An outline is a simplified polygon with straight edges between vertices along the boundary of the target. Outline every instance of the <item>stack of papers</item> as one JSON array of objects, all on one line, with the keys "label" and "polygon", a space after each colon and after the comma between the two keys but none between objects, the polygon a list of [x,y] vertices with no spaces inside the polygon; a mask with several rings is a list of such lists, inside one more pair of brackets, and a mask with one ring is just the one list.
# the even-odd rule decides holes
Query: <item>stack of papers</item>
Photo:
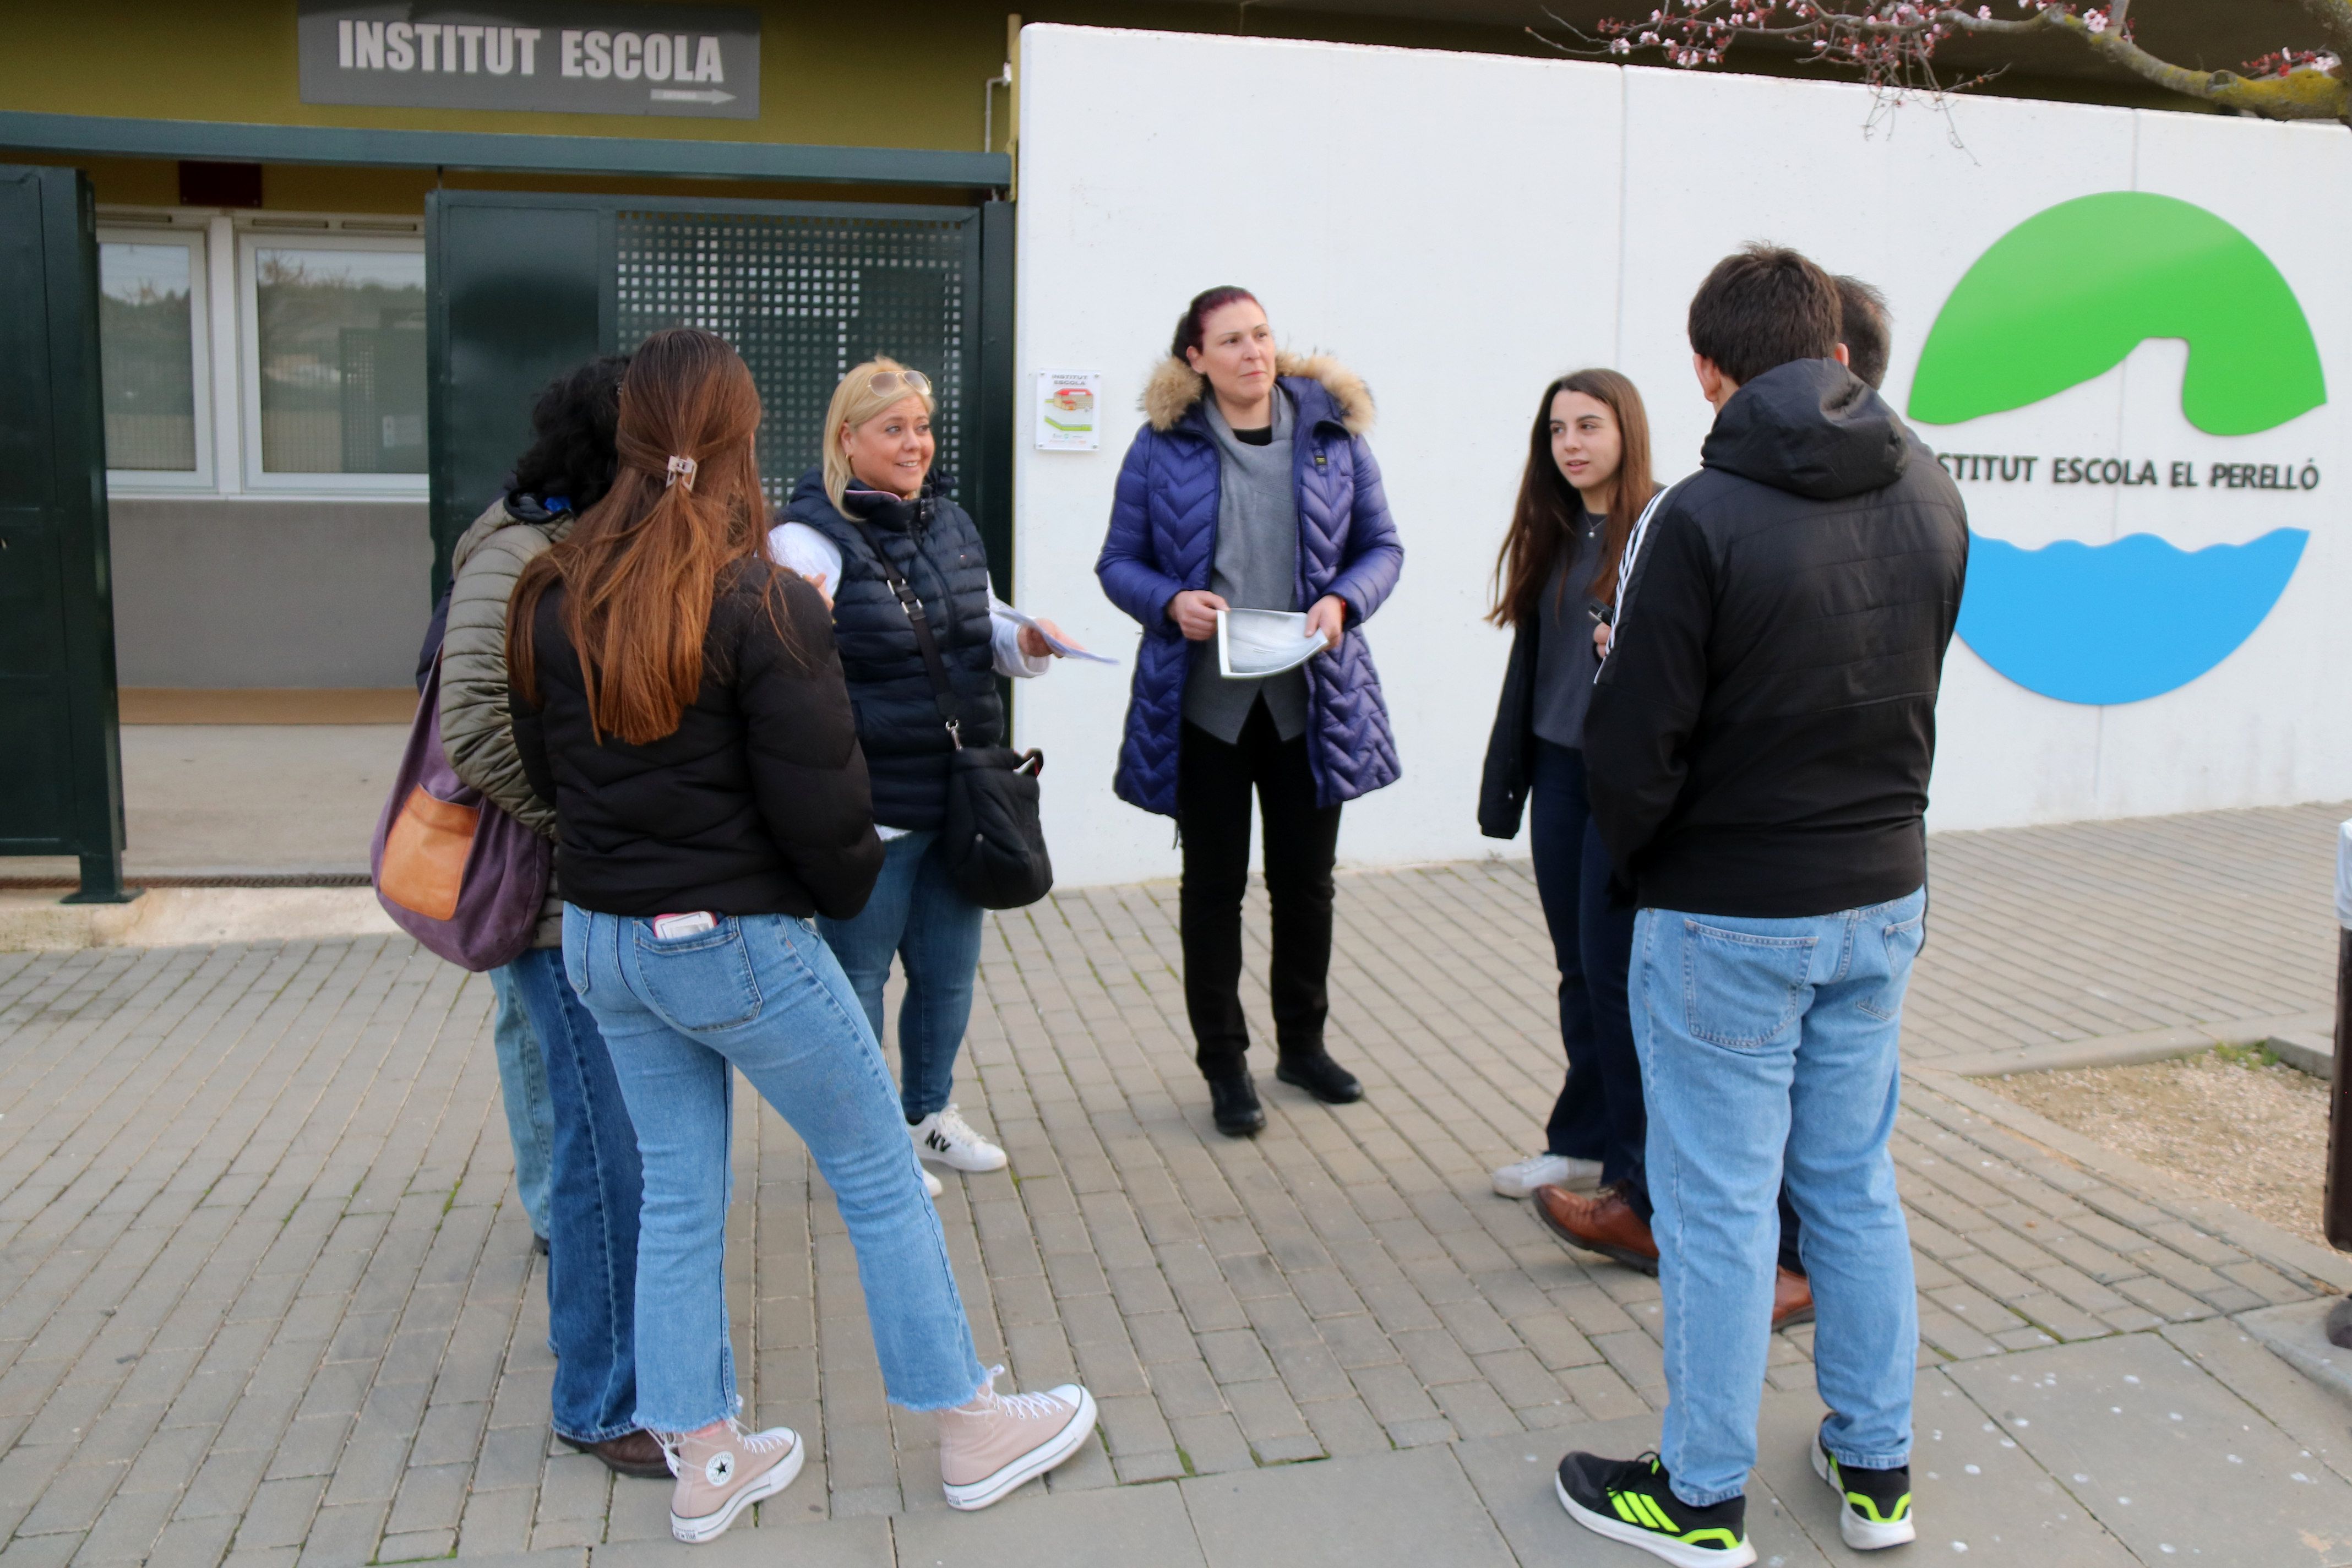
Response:
[{"label": "stack of papers", "polygon": [[1218,611],[1216,637],[1220,674],[1227,679],[1262,679],[1298,667],[1328,647],[1321,634],[1308,635],[1305,613],[1244,609]]}]

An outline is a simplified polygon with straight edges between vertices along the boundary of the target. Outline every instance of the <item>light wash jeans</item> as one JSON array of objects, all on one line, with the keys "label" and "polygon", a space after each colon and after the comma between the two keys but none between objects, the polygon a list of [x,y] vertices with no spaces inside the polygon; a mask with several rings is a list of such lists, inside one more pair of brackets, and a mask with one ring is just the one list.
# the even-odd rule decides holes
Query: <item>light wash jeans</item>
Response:
[{"label": "light wash jeans", "polygon": [[909,1126],[946,1108],[951,1098],[954,1068],[971,1009],[984,911],[956,889],[935,831],[917,831],[886,840],[884,868],[864,910],[848,921],[819,918],[816,927],[838,959],[878,1040],[886,1037],[883,999],[894,955],[902,958],[908,982],[898,1019],[902,1110]]},{"label": "light wash jeans", "polygon": [[545,1062],[509,963],[488,972],[494,994],[493,1042],[521,1205],[536,1238],[550,1236],[550,1178],[554,1132]]},{"label": "light wash jeans", "polygon": [[1631,991],[1647,1106],[1646,1169],[1661,1262],[1667,1401],[1659,1451],[1678,1498],[1700,1507],[1742,1493],[1755,1461],[1757,1423],[1769,1343],[1779,1226],[1776,1198],[1783,1183],[1802,1223],[1801,1253],[1816,1300],[1815,1379],[1830,1413],[1823,1444],[1841,1463],[1874,1469],[1908,1462],[1917,1335],[1913,1266],[1888,1144],[1898,1104],[1900,1007],[1923,931],[1925,890],[1888,903],[1813,918],[1761,921],[1643,908],[1637,916]]},{"label": "light wash jeans", "polygon": [[645,1185],[635,1284],[637,1425],[659,1432],[696,1431],[738,1409],[725,1302],[724,1236],[731,1184],[731,1064],[797,1131],[835,1196],[856,1254],[887,1395],[912,1410],[940,1409],[970,1401],[985,1382],[943,1241],[881,1052],[840,966],[809,921],[784,915],[723,917],[712,931],[663,942],[649,921],[565,907],[563,958],[571,982],[599,1023],[636,1131]]}]

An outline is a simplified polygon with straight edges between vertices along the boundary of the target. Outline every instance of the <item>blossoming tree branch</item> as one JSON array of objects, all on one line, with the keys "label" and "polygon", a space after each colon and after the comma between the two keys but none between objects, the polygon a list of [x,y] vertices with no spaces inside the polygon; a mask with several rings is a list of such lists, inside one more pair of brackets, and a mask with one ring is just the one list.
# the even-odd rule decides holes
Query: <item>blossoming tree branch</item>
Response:
[{"label": "blossoming tree branch", "polygon": [[1664,0],[1645,20],[1607,19],[1591,35],[1546,10],[1572,43],[1530,27],[1536,37],[1566,52],[1626,55],[1655,49],[1671,64],[1688,67],[1721,63],[1737,38],[1775,39],[1820,61],[1858,70],[1869,85],[1898,93],[1957,91],[1987,79],[1983,75],[1948,83],[1936,75],[1937,47],[1957,37],[2016,37],[2047,33],[2074,39],[2091,53],[2168,90],[2271,120],[2352,120],[2352,88],[2347,88],[2343,60],[2352,56],[2352,0],[2297,0],[2321,28],[2327,48],[2276,50],[2233,71],[2179,67],[2141,47],[2134,39],[2130,0],[2089,6],[2066,0],[2009,0],[2022,16],[2000,16],[1990,4],[1965,8],[1911,0]]}]

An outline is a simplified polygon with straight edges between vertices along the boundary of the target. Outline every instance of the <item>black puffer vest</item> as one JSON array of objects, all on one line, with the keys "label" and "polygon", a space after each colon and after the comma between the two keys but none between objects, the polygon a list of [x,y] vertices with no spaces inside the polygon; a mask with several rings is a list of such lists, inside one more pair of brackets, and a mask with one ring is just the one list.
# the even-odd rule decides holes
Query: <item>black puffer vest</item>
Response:
[{"label": "black puffer vest", "polygon": [[937,492],[936,479],[915,503],[853,487],[845,500],[867,527],[861,528],[832,505],[824,489],[822,468],[813,468],[797,482],[785,517],[816,529],[843,552],[841,581],[832,586],[835,634],[872,783],[875,819],[879,826],[913,830],[937,829],[943,821],[950,742],[908,617],[891,588],[868,542],[868,529],[922,601],[950,676],[965,744],[1001,745],[1005,723],[993,666],[986,555],[975,525],[961,506]]}]

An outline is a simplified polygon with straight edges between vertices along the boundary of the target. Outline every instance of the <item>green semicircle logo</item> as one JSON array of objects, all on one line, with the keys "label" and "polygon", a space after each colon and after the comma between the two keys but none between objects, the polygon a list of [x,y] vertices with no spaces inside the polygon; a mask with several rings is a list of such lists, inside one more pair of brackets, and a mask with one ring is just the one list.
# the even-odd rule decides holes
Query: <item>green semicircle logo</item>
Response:
[{"label": "green semicircle logo", "polygon": [[2272,428],[2326,403],[2325,379],[2311,330],[2297,300],[2278,269],[2250,238],[2221,217],[2189,202],[2147,193],[2110,192],[2066,201],[2025,219],[1983,254],[1957,284],[1927,339],[1908,401],[1908,414],[1924,424],[1949,425],[2031,405],[2106,373],[2147,338],[2181,338],[2189,349],[2181,393],[2183,414],[2196,428],[2219,437],[2248,435]]}]

